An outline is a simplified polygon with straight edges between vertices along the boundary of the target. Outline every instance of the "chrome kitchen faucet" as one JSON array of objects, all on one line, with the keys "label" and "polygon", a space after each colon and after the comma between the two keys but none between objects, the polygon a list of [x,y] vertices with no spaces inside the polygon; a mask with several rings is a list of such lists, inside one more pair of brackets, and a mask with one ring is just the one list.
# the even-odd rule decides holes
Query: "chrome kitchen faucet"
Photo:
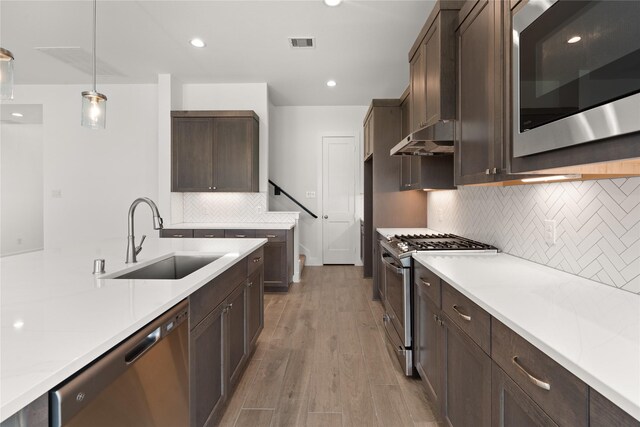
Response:
[{"label": "chrome kitchen faucet", "polygon": [[142,245],[147,235],[143,235],[138,246],[135,245],[134,226],[134,215],[137,205],[143,202],[150,206],[153,214],[153,226],[154,230],[159,230],[163,228],[163,220],[160,215],[156,204],[150,199],[146,197],[141,197],[134,200],[129,209],[128,216],[128,240],[126,258],[126,263],[133,263],[137,262],[137,256],[142,249]]}]

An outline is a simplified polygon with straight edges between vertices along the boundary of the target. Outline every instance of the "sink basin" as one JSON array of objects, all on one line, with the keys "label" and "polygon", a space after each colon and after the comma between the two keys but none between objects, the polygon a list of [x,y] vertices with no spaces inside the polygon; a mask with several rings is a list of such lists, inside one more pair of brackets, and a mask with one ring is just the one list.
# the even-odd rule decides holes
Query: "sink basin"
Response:
[{"label": "sink basin", "polygon": [[176,280],[181,279],[213,262],[221,257],[217,256],[199,256],[178,255],[169,257],[133,271],[111,278],[114,279],[135,279],[158,280]]}]

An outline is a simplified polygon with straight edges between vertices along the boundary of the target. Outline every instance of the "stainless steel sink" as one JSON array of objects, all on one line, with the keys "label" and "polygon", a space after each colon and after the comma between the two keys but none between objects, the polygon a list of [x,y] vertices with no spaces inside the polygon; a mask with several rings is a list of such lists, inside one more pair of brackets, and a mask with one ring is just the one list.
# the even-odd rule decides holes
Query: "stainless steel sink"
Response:
[{"label": "stainless steel sink", "polygon": [[178,255],[169,257],[133,271],[111,278],[114,279],[135,279],[158,280],[176,280],[181,279],[213,262],[221,257],[219,256],[203,256]]}]

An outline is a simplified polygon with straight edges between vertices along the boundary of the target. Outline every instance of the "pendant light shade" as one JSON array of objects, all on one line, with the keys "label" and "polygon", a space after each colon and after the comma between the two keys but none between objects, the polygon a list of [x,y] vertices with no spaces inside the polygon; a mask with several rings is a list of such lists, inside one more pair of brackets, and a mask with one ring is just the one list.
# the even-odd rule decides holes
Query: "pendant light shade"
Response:
[{"label": "pendant light shade", "polygon": [[0,99],[5,100],[9,100],[13,99],[13,68],[14,56],[10,51],[0,47]]},{"label": "pendant light shade", "polygon": [[82,120],[81,122],[82,126],[94,129],[104,129],[106,124],[106,105],[107,97],[103,94],[92,91],[84,91],[82,94]]},{"label": "pendant light shade", "polygon": [[106,105],[107,97],[96,90],[96,38],[97,16],[96,10],[97,0],[93,0],[93,90],[82,92],[82,113],[81,122],[82,126],[92,129],[104,129],[106,125]]}]

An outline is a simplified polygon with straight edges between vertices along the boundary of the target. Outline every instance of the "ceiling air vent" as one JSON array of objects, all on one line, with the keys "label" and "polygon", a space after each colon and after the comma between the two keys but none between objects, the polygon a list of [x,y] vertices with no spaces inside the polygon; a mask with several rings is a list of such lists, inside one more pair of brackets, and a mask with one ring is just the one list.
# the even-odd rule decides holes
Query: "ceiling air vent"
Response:
[{"label": "ceiling air vent", "polygon": [[315,46],[315,39],[311,37],[290,37],[289,39],[289,43],[290,47],[295,48],[314,48]]},{"label": "ceiling air vent", "polygon": [[[36,47],[35,49],[48,55],[87,74],[92,74],[93,61],[92,54],[79,47]],[[105,77],[108,76],[123,76],[123,74],[100,59],[96,60],[97,75]]]}]

